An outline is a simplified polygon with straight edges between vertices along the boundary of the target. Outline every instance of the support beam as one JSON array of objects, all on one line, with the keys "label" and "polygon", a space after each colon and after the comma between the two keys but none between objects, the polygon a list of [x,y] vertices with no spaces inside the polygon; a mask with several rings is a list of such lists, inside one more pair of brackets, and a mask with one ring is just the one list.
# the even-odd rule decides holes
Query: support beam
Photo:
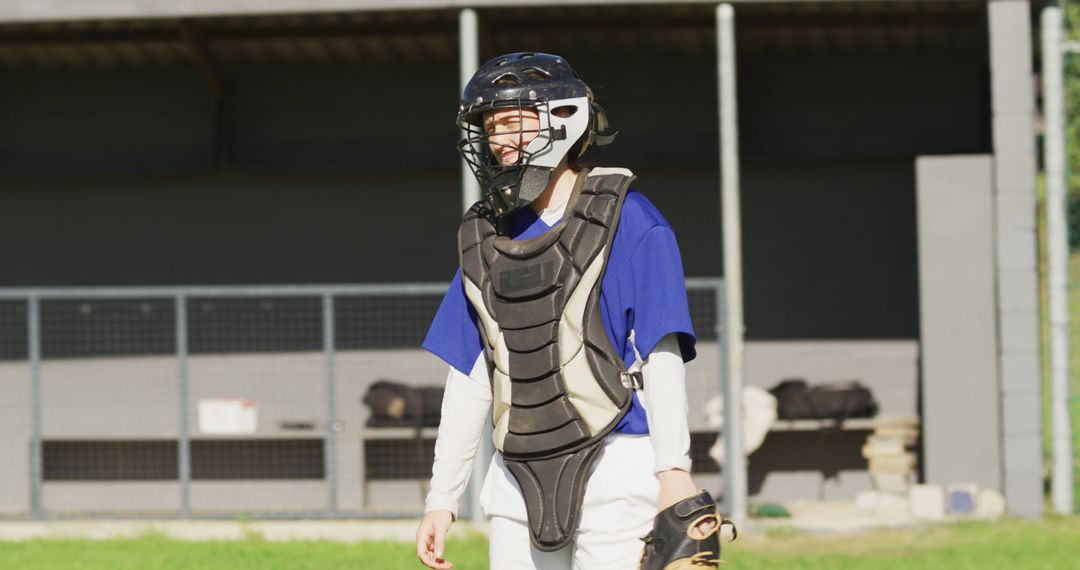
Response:
[{"label": "support beam", "polygon": [[1037,518],[1043,514],[1043,470],[1042,409],[1036,221],[1036,148],[1032,38],[1029,1],[1025,0],[992,0],[987,3],[989,24],[996,223],[996,272],[1000,349],[1003,481],[1008,513]]},{"label": "support beam", "polygon": [[[149,2],[145,0],[83,0],[79,1],[35,0],[6,0],[0,3],[0,22],[32,22],[104,19],[133,19],[232,16],[258,16],[288,14],[310,14],[314,13],[460,9],[464,7],[483,8],[535,7],[544,3],[533,0],[232,0],[225,2],[218,0],[186,0],[175,2]],[[616,6],[657,4],[656,0],[548,0],[547,6]],[[713,5],[715,0],[679,0],[683,4]],[[796,0],[796,3],[816,3],[821,0]],[[858,0],[868,4],[877,0]]]},{"label": "support beam", "polygon": [[[380,39],[403,37],[450,37],[457,33],[452,21],[438,20],[434,21],[404,20],[386,21],[374,16],[369,22],[319,22],[275,20],[272,25],[248,26],[222,26],[216,22],[207,22],[197,30],[203,42],[210,45],[220,41],[245,41],[348,40],[357,38]],[[610,29],[630,29],[664,33],[693,32],[714,33],[714,23],[697,15],[684,16],[631,13],[606,15],[602,20],[580,18],[557,12],[538,11],[523,19],[517,12],[483,14],[480,24],[482,54],[494,57],[490,40],[494,35],[515,37],[520,33],[539,28],[555,27],[564,32],[585,32]],[[786,15],[767,13],[740,15],[740,29],[774,29],[778,27],[796,27],[825,31],[833,29],[846,30],[853,28],[883,30],[918,29],[952,30],[977,26],[978,20],[972,12],[959,11],[952,13],[855,13]],[[171,41],[176,37],[167,26],[73,28],[62,26],[13,28],[0,35],[0,46],[73,45],[127,44]],[[193,19],[179,19],[189,26],[193,26]]]},{"label": "support beam", "polygon": [[[465,9],[460,12],[459,19],[459,56],[460,86],[461,92],[479,66],[478,27],[478,18],[475,10]],[[462,190],[462,211],[465,211],[481,198],[478,183],[466,162],[463,158],[461,162]]]},{"label": "support beam", "polygon": [[219,168],[227,166],[231,161],[231,147],[227,129],[228,103],[224,77],[215,62],[205,37],[196,27],[194,23],[184,20],[176,20],[176,26],[189,50],[193,61],[215,94],[214,151],[214,156],[216,164]]},{"label": "support beam", "polygon": [[214,62],[206,43],[199,32],[192,23],[185,20],[177,20],[176,24],[181,36],[184,40],[190,51],[193,61],[209,84],[219,100],[224,96],[224,81]]},{"label": "support beam", "polygon": [[[460,86],[462,91],[479,66],[478,19],[475,9],[462,9],[459,15],[459,38]],[[477,453],[473,463],[469,489],[470,517],[473,524],[479,526],[486,521],[480,505],[480,494],[485,476],[494,452],[491,437],[492,426],[490,421],[484,421],[485,428],[477,449]],[[465,211],[480,199],[480,187],[466,161],[462,158],[461,165],[462,197],[462,210]]]},{"label": "support beam", "polygon": [[743,338],[744,334],[742,281],[740,184],[739,167],[734,10],[730,4],[722,4],[716,10],[719,92],[721,191],[724,269],[726,300],[725,347],[727,368],[722,383],[724,414],[725,463],[722,467],[724,483],[724,505],[729,516],[737,522],[745,520],[747,516],[747,471],[742,439]]}]

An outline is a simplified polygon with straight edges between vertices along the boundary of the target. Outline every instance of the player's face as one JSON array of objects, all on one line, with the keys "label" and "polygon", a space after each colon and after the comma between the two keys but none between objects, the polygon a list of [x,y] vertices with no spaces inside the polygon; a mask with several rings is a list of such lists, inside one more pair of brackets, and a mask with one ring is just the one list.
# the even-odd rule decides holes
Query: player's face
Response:
[{"label": "player's face", "polygon": [[495,110],[485,116],[484,124],[488,137],[488,144],[490,151],[502,165],[510,165],[518,163],[522,156],[521,150],[527,147],[538,135],[540,126],[539,114],[535,109],[527,108],[508,108]]}]

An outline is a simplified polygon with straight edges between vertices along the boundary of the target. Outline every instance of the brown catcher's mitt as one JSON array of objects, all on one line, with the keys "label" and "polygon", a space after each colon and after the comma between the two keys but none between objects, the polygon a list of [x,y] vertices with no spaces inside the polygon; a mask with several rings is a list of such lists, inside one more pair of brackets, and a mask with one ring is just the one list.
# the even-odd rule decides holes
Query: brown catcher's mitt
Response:
[{"label": "brown catcher's mitt", "polygon": [[[697,495],[683,500],[663,510],[656,516],[653,529],[643,540],[645,544],[639,570],[699,570],[703,568],[715,568],[719,566],[721,549],[720,542],[721,526],[731,525],[732,541],[737,534],[731,521],[722,518],[718,513],[715,501],[706,490]],[[710,520],[715,523],[709,533],[700,539],[690,533],[698,524]]]}]

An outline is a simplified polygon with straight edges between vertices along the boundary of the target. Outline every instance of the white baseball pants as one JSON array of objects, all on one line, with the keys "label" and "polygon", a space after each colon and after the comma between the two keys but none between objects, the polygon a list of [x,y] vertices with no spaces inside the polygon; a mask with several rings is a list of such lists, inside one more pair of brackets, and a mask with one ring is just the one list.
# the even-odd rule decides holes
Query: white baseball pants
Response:
[{"label": "white baseball pants", "polygon": [[481,504],[490,521],[490,569],[495,570],[629,570],[637,568],[643,549],[642,538],[650,531],[656,514],[659,484],[654,471],[654,451],[649,436],[612,434],[606,437],[602,454],[593,465],[593,470],[588,480],[582,507],[581,523],[572,543],[559,551],[545,553],[533,547],[530,541],[525,505],[519,486],[497,452],[488,471],[481,495]]}]

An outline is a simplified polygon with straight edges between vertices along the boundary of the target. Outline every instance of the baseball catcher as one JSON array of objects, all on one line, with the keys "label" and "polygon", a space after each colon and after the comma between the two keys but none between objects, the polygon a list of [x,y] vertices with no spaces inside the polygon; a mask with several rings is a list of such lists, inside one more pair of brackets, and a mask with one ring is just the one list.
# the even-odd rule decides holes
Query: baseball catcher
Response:
[{"label": "baseball catcher", "polygon": [[625,168],[588,167],[581,160],[587,149],[611,143],[615,135],[593,93],[562,56],[527,52],[502,55],[482,65],[464,89],[456,120],[465,135],[457,147],[482,187],[483,197],[466,212],[457,233],[458,270],[422,345],[450,365],[424,518],[417,531],[417,556],[428,568],[444,570],[452,566],[444,557],[444,538],[457,513],[458,501],[466,486],[486,420],[491,424],[495,454],[479,500],[490,521],[490,566],[501,570],[675,568],[685,560],[700,567],[718,564],[720,522],[712,497],[700,493],[691,476],[684,363],[696,356],[679,249],[671,226],[644,195],[631,189],[636,176]]}]

